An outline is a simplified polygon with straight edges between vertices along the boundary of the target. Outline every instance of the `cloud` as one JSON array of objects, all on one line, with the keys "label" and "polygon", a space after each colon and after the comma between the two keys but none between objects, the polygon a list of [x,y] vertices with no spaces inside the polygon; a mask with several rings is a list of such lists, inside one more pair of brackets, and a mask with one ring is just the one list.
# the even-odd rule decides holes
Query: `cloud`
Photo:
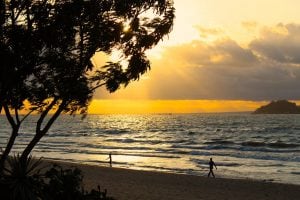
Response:
[{"label": "cloud", "polygon": [[223,39],[211,43],[207,43],[203,41],[195,40],[190,43],[168,48],[164,53],[162,57],[164,57],[163,61],[168,60],[168,58],[176,58],[176,60],[172,60],[172,62],[180,62],[182,67],[189,66],[196,66],[200,67],[200,66],[223,65],[229,65],[236,66],[240,67],[252,64],[258,61],[256,57],[251,50],[245,49],[240,46],[234,41],[230,39]]},{"label": "cloud", "polygon": [[194,26],[199,32],[200,33],[200,37],[207,38],[212,36],[216,36],[223,35],[224,33],[224,31],[220,28],[209,28],[197,25],[198,26]]},{"label": "cloud", "polygon": [[254,21],[243,21],[241,24],[243,28],[244,28],[248,31],[253,31],[254,30],[258,27],[258,23]]},{"label": "cloud", "polygon": [[138,82],[134,82],[125,89],[119,91],[111,96],[98,92],[96,97],[107,98],[136,98],[159,99],[181,99],[250,100],[300,99],[300,92],[299,88],[300,82],[300,25],[292,24],[279,24],[273,27],[265,27],[261,30],[260,34],[245,47],[238,44],[235,40],[228,38],[220,38],[212,42],[209,41],[195,40],[188,43],[166,48],[160,59],[152,59],[152,70],[146,75],[150,78]]},{"label": "cloud", "polygon": [[251,48],[262,56],[263,56],[269,59],[277,61],[281,63],[292,64],[300,64],[300,25],[292,24],[284,25],[279,23],[277,26],[270,28],[264,28],[260,38],[255,40],[250,43]]}]

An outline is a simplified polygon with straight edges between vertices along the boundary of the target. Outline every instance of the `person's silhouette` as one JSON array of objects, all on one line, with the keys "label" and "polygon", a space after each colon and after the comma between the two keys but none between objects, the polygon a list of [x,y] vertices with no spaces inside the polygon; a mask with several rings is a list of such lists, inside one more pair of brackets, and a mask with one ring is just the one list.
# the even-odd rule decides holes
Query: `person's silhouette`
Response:
[{"label": "person's silhouette", "polygon": [[214,165],[217,171],[217,166],[216,165],[212,159],[213,158],[210,158],[209,165],[209,170],[208,177],[210,177],[210,173],[215,179],[214,171],[213,173],[213,169]]},{"label": "person's silhouette", "polygon": [[112,166],[112,155],[113,154],[109,153],[109,157],[108,157],[110,165],[111,168]]}]

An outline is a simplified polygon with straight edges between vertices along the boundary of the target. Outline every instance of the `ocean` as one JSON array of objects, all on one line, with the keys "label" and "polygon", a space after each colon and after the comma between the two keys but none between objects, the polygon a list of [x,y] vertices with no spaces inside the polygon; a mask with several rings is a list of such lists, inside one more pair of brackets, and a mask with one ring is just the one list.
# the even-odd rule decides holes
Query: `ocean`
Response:
[{"label": "ocean", "polygon": [[[112,153],[112,166],[116,167],[140,170],[158,171],[203,176],[207,176],[209,158],[213,158],[218,168],[215,172],[216,177],[235,178],[245,178],[284,183],[300,184],[300,115],[255,115],[248,113],[223,113],[219,114],[159,114],[137,115],[90,115],[82,120],[80,116],[74,116],[63,115],[57,120],[48,133],[33,150],[33,156],[42,157],[101,166],[109,166],[108,154]],[[32,137],[35,129],[36,116],[32,116],[26,120],[14,147],[13,152],[21,152]],[[5,147],[10,133],[10,127],[4,115],[0,115],[0,148]]]}]

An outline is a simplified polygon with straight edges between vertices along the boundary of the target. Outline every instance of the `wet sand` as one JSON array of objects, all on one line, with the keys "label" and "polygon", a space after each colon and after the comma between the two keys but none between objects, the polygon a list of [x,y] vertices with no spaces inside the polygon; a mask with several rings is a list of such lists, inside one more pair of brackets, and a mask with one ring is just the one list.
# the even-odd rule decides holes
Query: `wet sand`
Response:
[{"label": "wet sand", "polygon": [[65,167],[77,167],[83,171],[84,179],[84,188],[95,188],[100,184],[102,191],[104,188],[108,190],[108,195],[120,200],[300,200],[300,185],[291,185],[252,180],[248,180],[217,178],[211,178],[189,175],[175,174],[124,169],[86,165],[54,161],[57,163]]}]

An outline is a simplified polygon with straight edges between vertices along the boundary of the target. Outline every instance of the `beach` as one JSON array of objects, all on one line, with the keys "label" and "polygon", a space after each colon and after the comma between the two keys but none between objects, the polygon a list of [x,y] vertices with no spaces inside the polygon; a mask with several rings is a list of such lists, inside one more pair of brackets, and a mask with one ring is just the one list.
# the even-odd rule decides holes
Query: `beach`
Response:
[{"label": "beach", "polygon": [[246,179],[209,178],[201,176],[188,175],[168,173],[147,171],[134,170],[109,167],[104,167],[57,161],[48,161],[45,162],[53,163],[54,162],[64,167],[76,167],[82,170],[84,177],[84,188],[89,189],[96,188],[99,184],[102,190],[107,189],[108,195],[120,200],[298,200],[300,196],[300,185],[284,184]]},{"label": "beach", "polygon": [[[298,200],[300,196],[300,128],[299,115],[262,115],[256,116],[245,113],[240,114],[194,114],[160,115],[97,115],[89,116],[85,119],[63,115],[35,148],[32,154],[36,157],[42,157],[54,160],[67,167],[74,166],[80,168],[84,175],[84,184],[86,189],[96,188],[100,184],[102,192],[106,188],[109,195],[118,200],[223,200]],[[22,133],[18,138],[13,152],[18,153],[22,152],[33,136],[36,116],[32,116],[25,121]],[[8,120],[0,117],[1,121],[0,143],[3,148],[10,134],[10,126],[4,123]],[[216,179],[206,177],[208,170],[208,161],[212,157],[217,166]],[[111,152],[113,169],[109,167],[109,156]]]}]

